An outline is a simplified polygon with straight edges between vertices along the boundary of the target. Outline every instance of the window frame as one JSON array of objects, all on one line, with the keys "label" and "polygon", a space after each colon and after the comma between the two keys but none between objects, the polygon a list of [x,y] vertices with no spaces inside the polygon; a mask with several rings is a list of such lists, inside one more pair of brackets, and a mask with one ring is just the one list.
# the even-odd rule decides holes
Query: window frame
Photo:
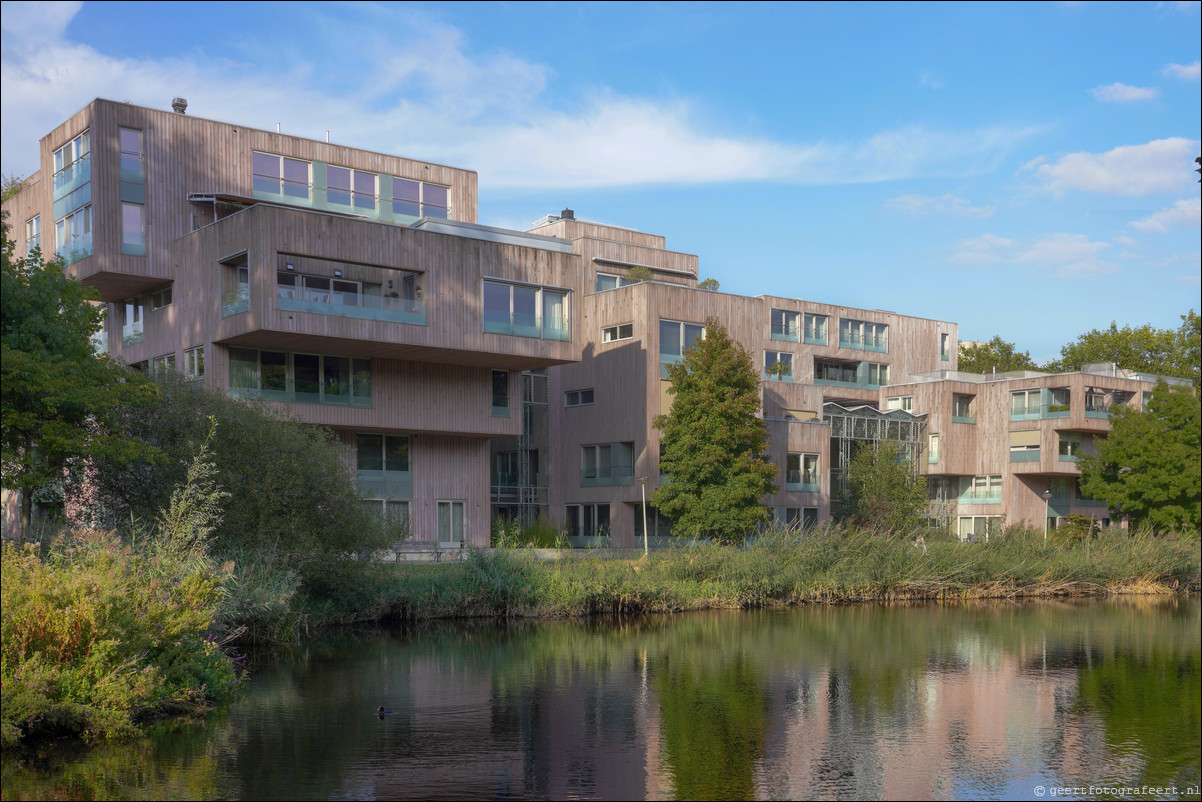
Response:
[{"label": "window frame", "polygon": [[[571,337],[571,290],[566,288],[484,277],[481,296],[482,324],[484,333],[560,341],[568,341]],[[515,321],[515,301],[517,290],[534,291],[534,326],[520,326],[524,329],[538,329],[538,334],[518,332],[519,325]],[[490,286],[506,289],[508,302],[507,323],[489,320],[489,316],[500,314],[499,310],[488,308]],[[562,327],[551,327],[546,318],[548,296],[560,296],[563,312]]]},{"label": "window frame", "polygon": [[[264,151],[252,150],[251,176],[252,180],[252,194],[257,193],[288,199],[292,202],[303,201],[312,202],[314,194],[313,179],[313,161]],[[290,162],[306,165],[306,178],[304,185],[306,191],[304,195],[287,191],[289,185],[299,188],[300,184],[296,179],[291,179],[286,176],[285,162]],[[259,172],[259,168],[255,163],[255,155],[277,159],[277,173],[273,175]],[[260,188],[259,184],[268,180],[273,181],[278,189],[272,190]]]},{"label": "window frame", "polygon": [[[793,362],[794,353],[784,351],[774,351],[764,350],[764,364],[762,376],[763,380],[784,383],[794,383]],[[770,373],[769,368],[776,363],[786,363],[789,369],[782,374]]]},{"label": "window frame", "polygon": [[801,342],[801,333],[802,313],[797,311],[777,308],[770,308],[770,339],[775,341],[796,342]]},{"label": "window frame", "polygon": [[604,327],[603,326],[602,331],[601,343],[606,344],[631,339],[633,339],[633,323],[627,323]]},{"label": "window frame", "polygon": [[[467,504],[465,499],[436,499],[436,542],[440,543],[465,545],[467,532]],[[442,511],[445,505],[448,511],[449,538],[444,539],[443,518]],[[459,512],[458,533],[455,532],[455,512],[457,508]]]},{"label": "window frame", "polygon": [[[565,402],[564,406],[568,408],[581,406],[594,405],[595,392],[594,388],[584,388],[579,390],[565,391]],[[584,393],[588,393],[588,401],[584,400]],[[573,404],[573,396],[576,396],[575,401]]]}]

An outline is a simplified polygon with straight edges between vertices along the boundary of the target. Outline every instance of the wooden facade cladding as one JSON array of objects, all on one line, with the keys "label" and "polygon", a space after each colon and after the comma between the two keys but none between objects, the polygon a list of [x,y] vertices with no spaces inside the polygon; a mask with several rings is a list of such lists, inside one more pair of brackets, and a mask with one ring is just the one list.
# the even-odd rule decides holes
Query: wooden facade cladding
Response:
[{"label": "wooden facade cladding", "polygon": [[[579,338],[563,341],[484,332],[482,303],[483,281],[488,278],[559,287],[571,286],[578,269],[577,256],[439,234],[381,223],[258,204],[180,239],[173,254],[179,295],[208,305],[197,325],[212,330],[214,342],[252,347],[307,351],[350,356],[368,356],[518,370],[579,360]],[[280,309],[276,277],[288,264],[317,273],[339,269],[345,279],[398,283],[405,272],[416,274],[426,320],[424,325]],[[229,269],[221,262],[243,261],[250,270],[249,311],[222,319],[221,296],[231,289]],[[148,342],[126,358],[131,362],[150,357]],[[580,303],[576,293],[569,293],[569,321]]]},{"label": "wooden facade cladding", "polygon": [[531,228],[529,232],[571,240],[586,238],[600,239],[635,245],[650,249],[663,250],[666,246],[666,240],[663,236],[644,233],[633,229],[573,219],[560,219],[536,228]]},{"label": "wooden facade cladding", "polygon": [[[53,211],[49,193],[53,152],[82,131],[91,131],[93,254],[71,265],[70,273],[97,287],[105,300],[116,301],[172,279],[171,251],[174,241],[212,219],[212,206],[189,201],[189,194],[253,198],[252,153],[258,151],[448,186],[449,219],[472,223],[477,222],[477,177],[476,172],[223,123],[183,114],[97,99],[42,139],[40,144],[46,197],[39,200],[43,221],[43,242],[53,242]],[[145,219],[146,255],[121,254],[121,222],[119,132],[122,127],[141,131],[145,173]]]}]

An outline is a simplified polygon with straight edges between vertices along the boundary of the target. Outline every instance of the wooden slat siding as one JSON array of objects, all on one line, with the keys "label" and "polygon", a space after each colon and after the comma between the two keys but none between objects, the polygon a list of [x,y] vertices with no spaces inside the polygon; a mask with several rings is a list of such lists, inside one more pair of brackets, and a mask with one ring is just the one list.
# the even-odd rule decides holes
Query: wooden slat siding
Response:
[{"label": "wooden slat siding", "polygon": [[[581,445],[629,440],[635,441],[636,475],[649,475],[648,493],[657,486],[659,433],[651,421],[660,412],[659,319],[702,323],[716,316],[751,355],[757,372],[761,371],[764,350],[786,351],[794,354],[794,383],[765,382],[762,390],[768,417],[778,417],[781,409],[811,409],[821,414],[822,402],[830,398],[876,405],[887,391],[812,385],[814,356],[890,364],[894,382],[914,373],[951,369],[954,363],[939,360],[939,333],[947,331],[955,341],[956,325],[891,313],[768,296],[748,297],[662,284],[643,284],[589,295],[583,305],[582,362],[550,370],[552,395],[551,430],[560,434],[552,458],[564,466],[562,486],[551,489],[552,514],[562,518],[565,504],[609,501],[611,508],[611,529],[615,544],[632,546],[634,527],[623,511],[639,503],[639,487],[580,488],[578,474]],[[769,423],[772,461],[783,468],[787,452],[819,453],[823,487],[819,494],[777,493],[767,500],[779,506],[819,506],[821,518],[829,516],[829,428],[820,424]],[[772,308],[824,314],[830,317],[827,347],[770,340]],[[838,348],[838,318],[843,317],[887,323],[891,328],[888,354]],[[594,387],[597,403],[591,408],[562,409],[563,391]],[[611,344],[600,344],[601,327],[632,322],[635,339]]]},{"label": "wooden slat siding", "polygon": [[[42,165],[52,173],[52,152],[84,129],[92,131],[92,156],[94,255],[76,263],[74,273],[96,284],[111,301],[148,288],[155,281],[171,279],[169,252],[174,240],[189,233],[192,213],[205,211],[200,205],[187,202],[188,193],[224,193],[253,196],[252,151],[256,150],[447,185],[451,220],[476,223],[478,176],[470,171],[213,121],[193,116],[98,99],[44,138],[41,144]],[[147,256],[120,255],[119,126],[142,130],[145,157]],[[52,203],[42,212],[53,228]]]},{"label": "wooden slat siding", "polygon": [[415,433],[401,429],[374,430],[354,428],[336,430],[335,435],[342,446],[340,456],[353,476],[356,472],[355,433],[368,431],[410,437],[410,465],[413,483],[413,494],[410,500],[412,542],[435,542],[437,535],[437,500],[461,500],[465,502],[465,531],[468,544],[477,547],[488,547],[490,538],[489,465],[489,441],[476,439]]},{"label": "wooden slat siding", "polygon": [[[1084,416],[1085,392],[1090,387],[1107,391],[1122,390],[1139,394],[1155,385],[1133,379],[1085,374],[1062,374],[1023,379],[1000,379],[978,383],[947,380],[890,387],[881,390],[882,404],[886,395],[913,395],[915,412],[931,412],[931,431],[942,435],[940,464],[925,466],[930,476],[1003,475],[1003,504],[959,506],[960,515],[1003,515],[1009,523],[1024,523],[1042,530],[1044,510],[1043,491],[1050,476],[1079,477],[1078,463],[1059,461],[1059,433],[1079,432],[1096,440],[1109,431],[1109,420]],[[1070,416],[1065,418],[1010,421],[1010,394],[1020,389],[1069,387],[1070,391]],[[1010,432],[1038,430],[1040,442],[1040,461],[1030,463],[1010,463]],[[951,424],[952,395],[959,394],[975,395],[976,425]],[[1110,517],[1100,507],[1071,504],[1072,511],[1095,517]]]},{"label": "wooden slat siding", "polygon": [[[324,216],[277,207],[255,206],[176,241],[172,258],[178,269],[176,292],[187,292],[186,285],[198,285],[211,310],[191,325],[210,331],[214,341],[285,350],[307,350],[344,355],[374,356],[519,369],[578,360],[580,340],[559,341],[485,333],[483,329],[482,282],[486,276],[556,286],[573,286],[579,256],[473,240],[376,223]],[[279,267],[298,254],[331,261],[356,263],[355,272],[382,282],[401,275],[385,265],[422,272],[419,280],[427,310],[427,326],[423,326],[277,310],[276,279]],[[221,272],[217,260],[246,249],[251,270],[251,308],[248,313],[224,319],[220,318]],[[573,329],[579,331],[580,292],[571,292],[569,298]],[[157,333],[148,326],[145,344],[127,354],[128,361],[139,361]],[[362,267],[371,262],[381,267]]]},{"label": "wooden slat siding", "polygon": [[29,245],[26,239],[26,223],[35,216],[41,215],[41,246],[43,258],[47,260],[53,258],[55,246],[55,221],[47,217],[46,208],[52,209],[52,180],[43,178],[48,174],[40,169],[26,179],[26,186],[22,191],[3,203],[3,209],[10,239],[15,245],[15,254],[22,256],[28,255]]},{"label": "wooden slat siding", "polygon": [[581,220],[559,220],[538,228],[529,229],[529,232],[571,240],[587,237],[637,245],[663,250],[666,246],[665,237],[624,228]]}]

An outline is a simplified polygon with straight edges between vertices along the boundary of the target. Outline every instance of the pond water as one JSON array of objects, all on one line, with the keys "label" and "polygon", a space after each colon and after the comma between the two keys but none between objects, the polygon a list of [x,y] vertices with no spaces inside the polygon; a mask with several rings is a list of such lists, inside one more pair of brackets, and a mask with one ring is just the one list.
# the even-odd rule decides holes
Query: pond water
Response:
[{"label": "pond water", "polygon": [[[412,629],[378,629],[328,636],[283,653],[257,657],[242,699],[203,721],[165,725],[136,743],[82,750],[49,744],[33,757],[4,759],[3,798],[240,799],[677,799],[750,798],[887,799],[1198,798],[1202,705],[1202,609],[1197,599],[1130,598],[1112,601],[916,606],[811,607],[784,611],[718,612],[583,622],[430,624]],[[382,718],[372,714],[380,704],[394,712]]]}]

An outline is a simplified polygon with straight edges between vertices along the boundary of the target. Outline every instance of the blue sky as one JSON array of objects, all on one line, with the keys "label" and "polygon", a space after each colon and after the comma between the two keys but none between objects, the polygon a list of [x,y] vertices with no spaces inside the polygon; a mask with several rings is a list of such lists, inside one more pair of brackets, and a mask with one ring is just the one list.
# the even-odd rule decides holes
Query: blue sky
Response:
[{"label": "blue sky", "polygon": [[188,98],[191,114],[310,137],[366,148],[466,167],[480,172],[480,222],[519,229],[566,206],[582,217],[664,234],[670,248],[700,255],[702,275],[717,278],[725,292],[781,295],[958,321],[962,340],[1003,336],[1044,361],[1079,334],[1112,321],[1176,328],[1181,314],[1200,305],[1199,187],[1193,169],[1202,136],[1199,3],[726,4],[24,3],[2,3],[1,169],[18,176],[36,169],[36,139],[97,96],[167,109],[176,94]]}]

